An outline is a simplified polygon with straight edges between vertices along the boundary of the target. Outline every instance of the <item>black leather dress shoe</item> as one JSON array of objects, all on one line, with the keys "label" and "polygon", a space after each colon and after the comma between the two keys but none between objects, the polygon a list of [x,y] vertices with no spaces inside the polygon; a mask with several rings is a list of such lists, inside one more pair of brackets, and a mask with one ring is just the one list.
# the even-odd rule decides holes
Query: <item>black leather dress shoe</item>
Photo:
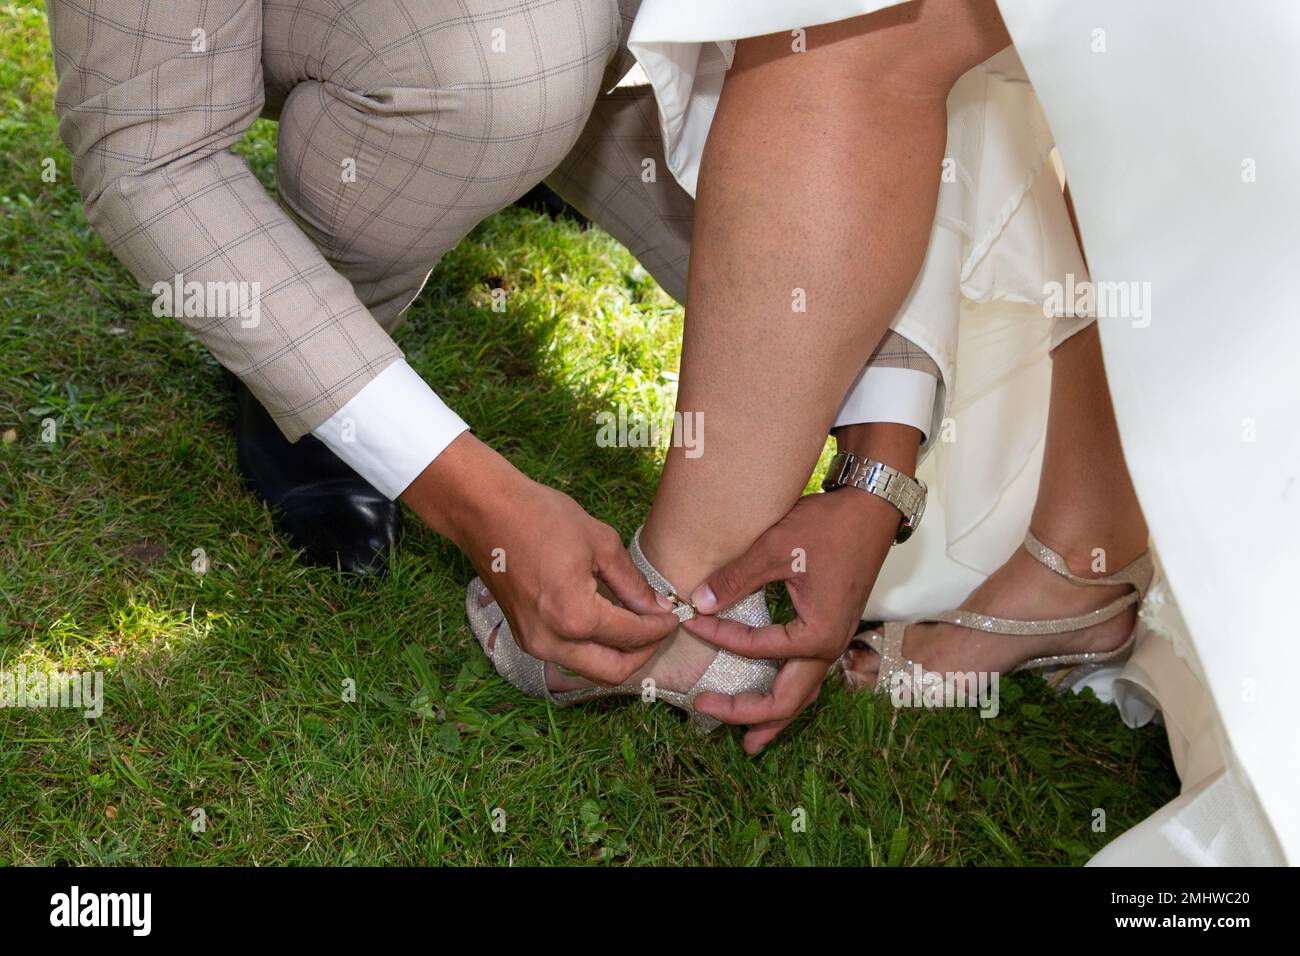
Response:
[{"label": "black leather dress shoe", "polygon": [[307,563],[337,568],[360,575],[379,575],[385,573],[390,552],[399,542],[402,528],[400,506],[383,495],[329,450],[321,441],[310,434],[291,444],[247,387],[236,380],[237,415],[235,424],[238,469],[250,489],[275,509],[278,524]]},{"label": "black leather dress shoe", "polygon": [[589,219],[543,183],[539,183],[517,200],[513,205],[543,214],[553,219],[571,219],[584,228],[590,227],[591,223]]}]

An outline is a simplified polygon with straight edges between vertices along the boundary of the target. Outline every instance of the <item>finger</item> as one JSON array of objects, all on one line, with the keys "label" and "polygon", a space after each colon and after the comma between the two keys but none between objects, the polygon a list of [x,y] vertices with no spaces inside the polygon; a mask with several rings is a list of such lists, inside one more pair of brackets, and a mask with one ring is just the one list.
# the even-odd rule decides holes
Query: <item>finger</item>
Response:
[{"label": "finger", "polygon": [[712,692],[700,693],[693,703],[696,710],[726,723],[736,725],[751,725],[787,718],[793,715],[795,707],[802,698],[778,672],[776,680],[768,693],[746,692],[733,696]]},{"label": "finger", "polygon": [[737,654],[754,659],[775,659],[779,660],[814,657],[821,651],[820,641],[799,618],[786,624],[772,624],[760,628],[742,624],[736,621],[713,617],[697,617],[684,623],[687,630],[704,641]]},{"label": "finger", "polygon": [[610,647],[626,649],[640,648],[659,643],[675,631],[681,622],[675,615],[662,611],[646,614],[638,614],[626,608],[619,607],[597,596],[600,606],[598,618],[589,639]]},{"label": "finger", "polygon": [[743,745],[748,754],[755,755],[762,750],[818,699],[827,668],[819,661],[806,662],[816,668],[809,671],[808,678],[811,684],[807,695],[797,708],[794,714],[788,718],[751,726],[744,736]]},{"label": "finger", "polygon": [[538,653],[533,655],[563,667],[579,676],[603,685],[612,686],[624,683],[630,675],[644,665],[655,652],[655,647],[625,652],[591,642],[574,642],[551,637],[538,642]]},{"label": "finger", "polygon": [[790,572],[788,555],[782,556],[780,548],[776,546],[772,536],[764,534],[741,556],[713,573],[692,592],[690,600],[697,610],[704,614],[712,614],[721,609],[727,608],[772,581],[783,580]]},{"label": "finger", "polygon": [[747,754],[752,756],[757,754],[764,748],[790,724],[796,719],[792,717],[784,720],[769,722],[751,727],[744,735],[742,745]]},{"label": "finger", "polygon": [[733,697],[712,692],[702,693],[693,702],[696,710],[730,724],[758,725],[789,720],[799,713],[810,699],[818,693],[827,668],[823,661],[791,660],[783,665],[769,693],[746,692]]},{"label": "finger", "polygon": [[598,555],[596,572],[624,606],[643,614],[656,614],[662,611],[671,611],[673,604],[666,597],[654,591],[619,542],[618,547],[612,547]]}]

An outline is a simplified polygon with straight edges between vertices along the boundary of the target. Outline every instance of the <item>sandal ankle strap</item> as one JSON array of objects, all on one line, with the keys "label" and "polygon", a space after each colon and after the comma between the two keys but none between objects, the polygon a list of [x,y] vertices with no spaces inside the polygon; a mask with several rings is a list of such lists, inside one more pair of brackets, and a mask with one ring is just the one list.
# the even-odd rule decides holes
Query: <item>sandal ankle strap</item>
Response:
[{"label": "sandal ankle strap", "polygon": [[1149,551],[1144,552],[1132,562],[1115,573],[1101,577],[1085,577],[1074,574],[1070,569],[1064,557],[1040,541],[1031,531],[1027,531],[1023,546],[1028,553],[1047,568],[1080,586],[1105,586],[1128,585],[1135,587],[1139,600],[1145,597],[1154,573],[1154,567]]},{"label": "sandal ankle strap", "polygon": [[1071,572],[1064,557],[1041,542],[1031,532],[1027,532],[1024,545],[1029,554],[1050,570],[1081,586],[1131,586],[1133,590],[1116,598],[1101,608],[1064,618],[1029,621],[1003,618],[960,609],[945,612],[929,617],[927,621],[952,624],[973,630],[1010,636],[1041,636],[1065,633],[1099,624],[1112,618],[1144,599],[1153,577],[1154,567],[1149,551],[1145,552],[1127,566],[1110,575],[1093,578],[1082,577]]},{"label": "sandal ankle strap", "polygon": [[[637,528],[627,548],[635,566],[640,570],[653,590],[669,598],[674,604],[673,613],[683,622],[690,620],[698,613],[691,602],[678,595],[674,587],[651,563],[645,555],[640,544],[641,526]],[[743,598],[727,609],[717,612],[717,617],[735,620],[751,626],[765,626],[770,620],[763,591],[759,590]]]}]

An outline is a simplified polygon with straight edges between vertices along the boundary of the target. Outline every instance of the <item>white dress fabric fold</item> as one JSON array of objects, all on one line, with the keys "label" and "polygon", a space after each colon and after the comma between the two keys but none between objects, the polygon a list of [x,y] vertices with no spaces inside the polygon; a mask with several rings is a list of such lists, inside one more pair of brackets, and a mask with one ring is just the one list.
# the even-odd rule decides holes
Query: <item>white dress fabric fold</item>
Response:
[{"label": "white dress fabric fold", "polygon": [[1134,654],[1126,664],[1093,675],[1088,682],[1102,700],[1113,700],[1128,726],[1142,726],[1154,717],[1164,723],[1182,791],[1178,797],[1107,845],[1089,862],[1089,866],[1207,866],[1280,865],[1285,862],[1266,816],[1233,755],[1186,626],[1162,569],[1158,569],[1157,579],[1141,609]]}]

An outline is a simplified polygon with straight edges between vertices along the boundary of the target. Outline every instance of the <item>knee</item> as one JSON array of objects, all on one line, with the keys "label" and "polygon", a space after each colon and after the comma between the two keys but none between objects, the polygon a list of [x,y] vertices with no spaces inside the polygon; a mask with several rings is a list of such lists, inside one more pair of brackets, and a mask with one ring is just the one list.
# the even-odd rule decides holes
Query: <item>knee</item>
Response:
[{"label": "knee", "polygon": [[918,20],[910,43],[904,47],[906,58],[899,66],[904,78],[918,84],[928,84],[946,96],[963,74],[996,54],[1012,43],[994,0],[928,0],[920,5],[924,11]]},{"label": "knee", "polygon": [[430,12],[422,16],[429,21],[413,32],[411,42],[399,42],[382,53],[384,72],[408,91],[429,91],[431,104],[440,111],[435,131],[446,130],[478,144],[513,145],[511,151],[533,163],[558,163],[578,138],[600,89],[603,72],[619,46],[621,24],[617,0],[525,0],[493,12],[475,13],[450,26]]},{"label": "knee", "polygon": [[856,80],[879,95],[899,94],[912,98],[944,98],[963,74],[1006,47],[1011,41],[994,0],[926,0],[920,3],[901,4],[871,14],[809,29],[807,40],[808,49],[824,48],[827,59],[836,61],[826,65],[839,76]]}]

